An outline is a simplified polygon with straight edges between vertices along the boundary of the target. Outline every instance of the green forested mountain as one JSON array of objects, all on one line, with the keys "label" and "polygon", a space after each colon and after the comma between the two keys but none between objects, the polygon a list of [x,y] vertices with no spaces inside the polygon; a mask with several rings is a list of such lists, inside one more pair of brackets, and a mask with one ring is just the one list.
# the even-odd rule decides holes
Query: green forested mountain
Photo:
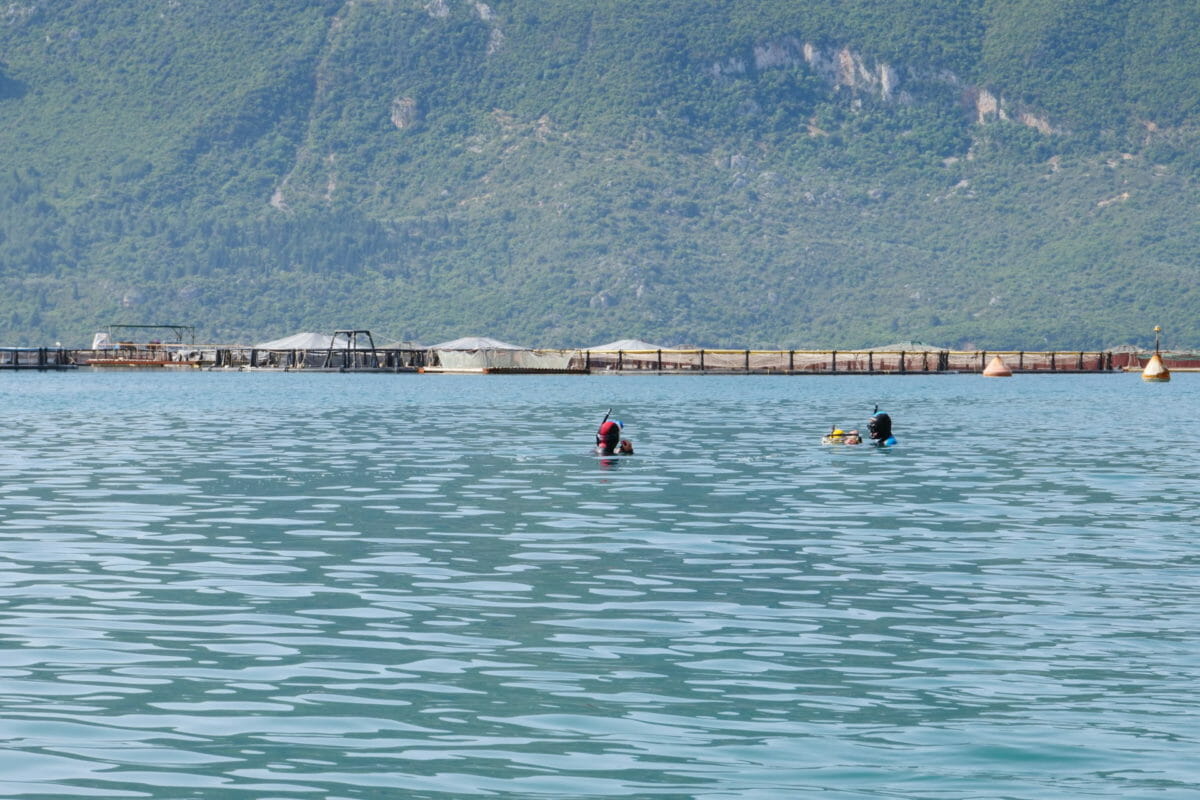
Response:
[{"label": "green forested mountain", "polygon": [[82,344],[107,323],[193,323],[204,340],[254,342],[299,331],[355,327],[424,342],[480,333],[535,346],[587,345],[627,336],[709,347],[856,347],[912,339],[958,347],[1069,349],[1152,341],[1154,324],[1164,325],[1169,346],[1199,347],[1200,5],[1189,0],[894,0],[665,0],[643,4],[597,0],[17,0],[0,8],[0,344]]}]

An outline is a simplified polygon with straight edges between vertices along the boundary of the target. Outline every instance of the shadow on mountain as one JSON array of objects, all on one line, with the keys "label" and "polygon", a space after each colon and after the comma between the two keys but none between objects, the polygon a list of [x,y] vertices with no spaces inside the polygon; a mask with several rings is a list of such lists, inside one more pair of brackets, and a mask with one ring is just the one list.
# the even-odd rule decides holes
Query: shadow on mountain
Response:
[{"label": "shadow on mountain", "polygon": [[7,72],[7,65],[0,61],[0,100],[16,98],[22,97],[27,91],[27,85],[23,82],[10,78]]}]

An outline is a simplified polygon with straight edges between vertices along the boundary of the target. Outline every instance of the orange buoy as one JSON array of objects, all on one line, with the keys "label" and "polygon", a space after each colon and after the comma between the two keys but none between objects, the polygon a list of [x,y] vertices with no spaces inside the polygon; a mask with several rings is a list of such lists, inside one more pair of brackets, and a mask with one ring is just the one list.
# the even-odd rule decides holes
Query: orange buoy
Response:
[{"label": "orange buoy", "polygon": [[993,357],[981,374],[985,377],[1011,377],[1013,373],[1009,367],[1005,364],[999,355]]},{"label": "orange buoy", "polygon": [[1144,381],[1153,382],[1166,382],[1170,380],[1170,372],[1163,362],[1157,351],[1151,358],[1142,372],[1142,377]]},{"label": "orange buoy", "polygon": [[1144,369],[1142,375],[1143,380],[1149,382],[1166,382],[1170,380],[1170,373],[1160,357],[1160,340],[1161,326],[1156,325],[1154,329],[1156,335],[1155,344],[1155,352]]}]

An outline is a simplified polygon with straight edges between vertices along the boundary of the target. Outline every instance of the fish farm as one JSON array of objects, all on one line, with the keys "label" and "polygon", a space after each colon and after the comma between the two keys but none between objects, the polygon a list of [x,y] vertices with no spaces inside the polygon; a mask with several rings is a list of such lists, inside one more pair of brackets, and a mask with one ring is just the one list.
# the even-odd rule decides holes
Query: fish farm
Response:
[{"label": "fish farm", "polygon": [[[630,374],[879,375],[981,373],[997,355],[1013,373],[1090,373],[1140,370],[1149,358],[1138,353],[1039,351],[963,351],[785,350],[675,349],[635,350],[464,350],[329,347],[324,349],[271,350],[245,346],[175,347],[156,344],[100,350],[76,350],[61,348],[0,348],[0,370],[68,370],[82,368],[253,370],[312,372],[394,372],[510,374],[529,373]],[[1168,353],[1163,356],[1172,369],[1185,369],[1187,364],[1170,362]]]},{"label": "fish farm", "polygon": [[[841,350],[774,350],[661,347],[637,340],[623,340],[592,348],[532,349],[482,337],[468,337],[432,346],[404,343],[377,346],[369,329],[339,330],[330,335],[302,334],[258,345],[195,345],[193,327],[180,325],[121,325],[97,334],[90,348],[0,347],[0,370],[149,369],[190,369],[239,371],[516,374],[533,373],[600,374],[902,375],[976,373],[986,374],[1037,373],[1098,373],[1143,370],[1155,353],[1127,347],[1103,351],[957,351],[913,343],[882,348]],[[1170,369],[1200,369],[1200,354],[1162,352],[1159,357]],[[146,331],[169,332],[172,340],[135,341],[134,334]]]}]

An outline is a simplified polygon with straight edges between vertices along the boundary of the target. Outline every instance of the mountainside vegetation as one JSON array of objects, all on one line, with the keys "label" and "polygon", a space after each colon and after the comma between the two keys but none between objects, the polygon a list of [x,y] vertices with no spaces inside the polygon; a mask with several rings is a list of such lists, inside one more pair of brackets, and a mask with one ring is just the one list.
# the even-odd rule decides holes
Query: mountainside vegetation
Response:
[{"label": "mountainside vegetation", "polygon": [[956,348],[1087,349],[1153,342],[1153,325],[1165,327],[1164,346],[1200,349],[1200,225],[1200,5],[1190,0],[958,0],[807,0],[665,0],[644,4],[600,0],[17,0],[0,8],[0,345],[84,344],[108,323],[191,323],[206,342],[253,343],[303,330],[370,327],[377,336],[427,342],[480,333],[535,347],[586,346],[624,337],[704,347],[852,348],[915,340]]}]

